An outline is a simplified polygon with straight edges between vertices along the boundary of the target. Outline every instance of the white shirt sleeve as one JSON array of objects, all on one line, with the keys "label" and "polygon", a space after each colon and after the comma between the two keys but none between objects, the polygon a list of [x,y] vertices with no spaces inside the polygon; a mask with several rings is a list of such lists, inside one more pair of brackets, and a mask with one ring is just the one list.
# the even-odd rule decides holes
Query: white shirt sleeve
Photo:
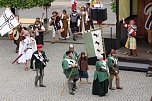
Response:
[{"label": "white shirt sleeve", "polygon": [[61,28],[63,28],[63,24],[61,20],[59,21]]},{"label": "white shirt sleeve", "polygon": [[62,13],[61,19],[63,19],[64,15]]},{"label": "white shirt sleeve", "polygon": [[88,14],[86,11],[86,21],[89,21]]},{"label": "white shirt sleeve", "polygon": [[45,31],[45,30],[44,26],[41,26],[41,30]]},{"label": "white shirt sleeve", "polygon": [[49,22],[49,24],[52,19],[50,17]]},{"label": "white shirt sleeve", "polygon": [[80,24],[80,19],[78,19],[77,27],[78,26],[79,28]]}]

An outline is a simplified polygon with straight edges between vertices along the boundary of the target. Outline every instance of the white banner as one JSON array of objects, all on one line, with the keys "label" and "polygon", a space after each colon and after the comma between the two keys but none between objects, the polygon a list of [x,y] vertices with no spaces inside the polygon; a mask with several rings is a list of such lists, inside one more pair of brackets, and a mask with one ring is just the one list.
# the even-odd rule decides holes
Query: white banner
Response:
[{"label": "white banner", "polygon": [[8,7],[1,16],[0,19],[0,32],[1,36],[5,35],[6,33],[10,31],[14,28],[19,25],[19,24],[14,15]]},{"label": "white banner", "polygon": [[96,56],[100,55],[98,54],[103,54],[103,45],[101,33],[101,30],[94,30],[96,31],[91,31],[93,41],[94,49]]}]

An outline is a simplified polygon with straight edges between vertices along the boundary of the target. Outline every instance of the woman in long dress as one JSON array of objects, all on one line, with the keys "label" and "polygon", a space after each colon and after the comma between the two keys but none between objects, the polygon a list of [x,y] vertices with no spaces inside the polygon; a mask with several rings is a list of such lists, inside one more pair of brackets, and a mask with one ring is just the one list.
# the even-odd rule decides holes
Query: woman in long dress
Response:
[{"label": "woman in long dress", "polygon": [[100,56],[97,56],[98,61],[96,63],[96,70],[94,74],[94,78],[92,92],[93,95],[99,95],[100,97],[104,96],[108,93],[109,79],[108,81],[109,77],[109,70],[107,66],[106,61],[103,60],[103,56],[102,55],[98,55]]},{"label": "woman in long dress", "polygon": [[135,25],[135,21],[134,20],[130,20],[130,23],[128,24],[126,24],[124,19],[123,17],[123,23],[125,28],[126,26],[128,33],[128,37],[126,42],[125,47],[129,49],[130,53],[129,52],[129,56],[133,56],[131,55],[137,56],[137,49],[136,36],[137,26]]},{"label": "woman in long dress", "polygon": [[61,37],[65,39],[68,38],[69,38],[68,29],[68,23],[69,17],[66,11],[67,10],[63,10],[63,14],[61,16],[61,20],[63,24],[64,31],[62,32],[61,33]]},{"label": "woman in long dress", "polygon": [[81,9],[81,13],[80,20],[81,18],[80,25],[80,31],[82,31],[82,35],[86,30],[89,30],[89,26],[87,21],[89,21],[88,15],[86,11],[84,6],[82,6]]}]

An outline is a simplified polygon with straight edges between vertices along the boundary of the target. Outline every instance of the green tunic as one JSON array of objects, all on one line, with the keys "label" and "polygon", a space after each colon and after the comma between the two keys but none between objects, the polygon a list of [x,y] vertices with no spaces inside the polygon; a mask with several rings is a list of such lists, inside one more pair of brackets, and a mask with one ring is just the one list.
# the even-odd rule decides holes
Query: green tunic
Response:
[{"label": "green tunic", "polygon": [[[71,72],[72,68],[70,64],[72,64],[68,61],[72,61],[77,62],[75,60],[71,59],[65,58],[62,63],[63,71],[64,75],[65,73],[66,78],[68,78]],[[79,74],[78,67],[74,67],[73,71],[71,75],[72,76],[78,74]]]},{"label": "green tunic", "polygon": [[[112,74],[116,72],[112,69],[112,65],[119,73],[118,60],[118,58],[116,57],[110,56],[108,57],[108,61],[107,66],[108,64],[110,74]],[[114,64],[114,65],[113,66],[113,64]]]},{"label": "green tunic", "polygon": [[98,61],[96,63],[96,70],[94,74],[94,80],[96,80],[98,76],[99,82],[100,82],[104,81],[109,78],[107,71],[104,67],[105,67],[106,63],[104,60],[104,62]]},{"label": "green tunic", "polygon": [[[77,63],[78,61],[78,55],[76,51],[73,51],[72,55],[73,53],[73,57],[72,57]],[[63,58],[64,60],[66,57],[66,53],[64,53]]]}]

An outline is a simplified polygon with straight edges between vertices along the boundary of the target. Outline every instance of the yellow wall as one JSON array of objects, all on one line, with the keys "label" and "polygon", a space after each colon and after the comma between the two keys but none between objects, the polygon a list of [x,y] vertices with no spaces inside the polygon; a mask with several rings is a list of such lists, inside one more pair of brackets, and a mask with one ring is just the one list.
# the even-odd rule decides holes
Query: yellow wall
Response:
[{"label": "yellow wall", "polygon": [[132,0],[132,15],[137,15],[137,0]]},{"label": "yellow wall", "polygon": [[123,20],[122,19],[122,18],[126,18],[130,16],[130,0],[119,0],[119,21]]}]

